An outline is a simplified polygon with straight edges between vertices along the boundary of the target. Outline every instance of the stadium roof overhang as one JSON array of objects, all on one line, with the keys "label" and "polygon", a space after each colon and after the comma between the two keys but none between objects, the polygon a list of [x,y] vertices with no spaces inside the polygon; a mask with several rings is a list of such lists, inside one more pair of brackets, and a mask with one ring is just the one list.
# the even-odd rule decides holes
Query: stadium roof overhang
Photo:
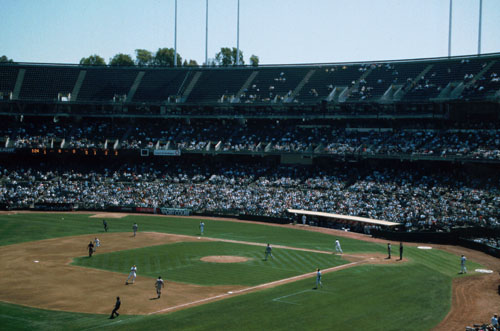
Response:
[{"label": "stadium roof overhang", "polygon": [[396,226],[401,224],[399,223],[391,222],[383,220],[379,220],[368,218],[355,216],[351,216],[331,213],[311,211],[292,209],[288,209],[287,212],[294,214],[306,215],[323,217],[344,220],[354,221],[362,223],[385,226]]}]

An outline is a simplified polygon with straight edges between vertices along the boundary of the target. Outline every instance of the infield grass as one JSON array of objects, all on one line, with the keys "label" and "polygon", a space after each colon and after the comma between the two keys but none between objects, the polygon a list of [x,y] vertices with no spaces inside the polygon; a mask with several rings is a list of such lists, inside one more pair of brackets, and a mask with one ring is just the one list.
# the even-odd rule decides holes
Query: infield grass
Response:
[{"label": "infield grass", "polygon": [[[96,254],[92,258],[82,257],[75,259],[73,264],[119,272],[128,273],[131,265],[138,265],[138,274],[155,278],[160,274],[165,279],[202,285],[244,285],[253,286],[310,272],[314,272],[317,267],[323,269],[347,263],[346,261],[335,255],[296,250],[273,248],[273,259],[264,260],[264,247],[223,242],[184,242],[178,243],[127,250],[104,254]],[[213,263],[200,261],[203,256],[228,255],[247,257],[249,261],[237,263]]]}]

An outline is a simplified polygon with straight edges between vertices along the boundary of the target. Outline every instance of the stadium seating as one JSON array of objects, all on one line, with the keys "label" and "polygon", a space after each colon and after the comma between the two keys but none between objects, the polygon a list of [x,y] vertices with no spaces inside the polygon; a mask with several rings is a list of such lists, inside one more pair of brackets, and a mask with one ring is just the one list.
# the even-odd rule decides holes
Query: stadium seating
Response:
[{"label": "stadium seating", "polygon": [[[479,57],[465,57],[446,59],[324,65],[286,66],[270,66],[234,68],[130,68],[11,64],[0,64],[0,92],[6,93],[14,91],[17,83],[20,89],[15,99],[20,100],[58,101],[58,94],[78,91],[78,95],[67,101],[95,103],[103,102],[142,103],[168,103],[207,104],[212,103],[259,104],[315,104],[326,101],[333,104],[354,102],[383,103],[395,100],[386,93],[392,89],[398,93],[396,100],[402,100],[407,102],[428,101],[435,99],[451,100],[463,98],[462,89],[468,99],[478,99],[495,96],[499,85],[492,74],[498,74],[500,55],[493,54]],[[22,78],[17,77],[22,69]]]},{"label": "stadium seating", "polygon": [[170,68],[24,64],[0,64],[0,156],[0,208],[26,208],[38,204],[73,204],[85,209],[98,210],[119,207],[153,207],[189,208],[198,213],[288,217],[287,208],[312,210],[383,219],[403,223],[408,231],[415,229],[446,230],[453,226],[472,225],[498,228],[500,211],[498,167],[500,163],[500,54],[444,59],[292,66],[233,67],[229,68],[195,67]]},{"label": "stadium seating", "polygon": [[133,122],[116,119],[99,119],[87,117],[82,119],[61,118],[55,124],[51,118],[25,117],[21,123],[5,116],[4,123],[8,123],[0,133],[4,137],[9,138],[13,146],[20,148],[29,148],[54,147],[53,142],[65,141],[65,148],[81,147],[90,148],[97,147],[103,149],[106,142],[109,149],[157,149],[161,148],[178,149],[184,152],[202,152],[206,151],[240,153],[305,153],[321,155],[335,155],[377,158],[412,156],[412,158],[431,157],[435,159],[452,160],[500,161],[500,129],[491,124],[481,122],[465,124],[450,122],[455,127],[444,129],[435,124],[413,123],[398,128],[388,127],[354,127],[350,122],[348,128],[334,120],[310,121],[306,122],[291,119],[278,121],[272,120],[250,120],[243,123],[236,120],[198,119],[169,119],[163,120],[137,119]]}]

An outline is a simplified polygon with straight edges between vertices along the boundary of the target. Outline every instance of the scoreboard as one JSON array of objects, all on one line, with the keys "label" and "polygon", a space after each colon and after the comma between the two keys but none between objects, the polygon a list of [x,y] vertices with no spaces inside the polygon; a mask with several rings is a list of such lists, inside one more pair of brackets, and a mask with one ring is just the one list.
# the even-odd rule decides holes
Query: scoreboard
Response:
[{"label": "scoreboard", "polygon": [[64,155],[99,156],[118,156],[120,151],[115,150],[92,148],[71,148],[67,149],[59,148],[31,148],[31,155]]}]

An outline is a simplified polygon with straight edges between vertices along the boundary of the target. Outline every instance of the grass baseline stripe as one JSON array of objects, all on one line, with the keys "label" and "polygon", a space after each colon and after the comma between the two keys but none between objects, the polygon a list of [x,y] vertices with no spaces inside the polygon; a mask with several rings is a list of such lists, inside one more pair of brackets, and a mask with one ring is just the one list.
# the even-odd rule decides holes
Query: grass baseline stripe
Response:
[{"label": "grass baseline stripe", "polygon": [[[174,234],[166,232],[162,234],[169,235],[187,238],[198,238],[203,239],[209,241],[215,241],[232,243],[248,245],[265,247],[268,245],[265,243],[251,242],[219,238],[209,237],[201,237],[196,235],[192,235]],[[273,248],[279,248],[293,250],[312,252],[317,253],[335,255],[333,251],[315,250],[317,249],[300,248],[282,245],[272,245]],[[143,233],[157,234],[159,232],[144,231]]]},{"label": "grass baseline stripe", "polygon": [[276,298],[272,299],[272,301],[287,303],[291,304],[295,304],[300,305],[300,304],[289,302],[281,299],[297,295],[308,292],[318,293],[325,294],[332,294],[335,292],[321,290],[319,291],[318,291],[314,289],[306,289],[308,290],[304,290],[290,294]]},{"label": "grass baseline stripe", "polygon": [[116,321],[106,324],[99,325],[92,327],[84,329],[82,330],[91,330],[103,327],[107,327],[112,325],[117,324],[123,321],[124,320],[120,320]]},{"label": "grass baseline stripe", "polygon": [[296,304],[299,305],[296,303],[288,302],[280,299],[286,298],[297,295],[303,293],[311,291],[314,291],[307,289],[309,290],[304,290],[290,294],[276,298],[272,299],[272,301],[288,303],[292,304]]},{"label": "grass baseline stripe", "polygon": [[[202,299],[188,303],[183,304],[172,307],[167,308],[154,312],[147,314],[149,315],[161,313],[170,311],[178,309],[184,307],[198,304],[204,302],[215,300],[220,298],[242,293],[265,287],[276,285],[282,283],[286,283],[291,281],[295,279],[299,279],[304,278],[307,276],[314,276],[317,272],[311,272],[304,274],[295,276],[279,280],[250,287],[238,290],[232,291],[232,293],[226,293],[207,298]],[[364,259],[363,261],[352,262],[350,263],[326,269],[322,269],[323,273],[328,273],[336,270],[346,268],[369,261]]]}]

